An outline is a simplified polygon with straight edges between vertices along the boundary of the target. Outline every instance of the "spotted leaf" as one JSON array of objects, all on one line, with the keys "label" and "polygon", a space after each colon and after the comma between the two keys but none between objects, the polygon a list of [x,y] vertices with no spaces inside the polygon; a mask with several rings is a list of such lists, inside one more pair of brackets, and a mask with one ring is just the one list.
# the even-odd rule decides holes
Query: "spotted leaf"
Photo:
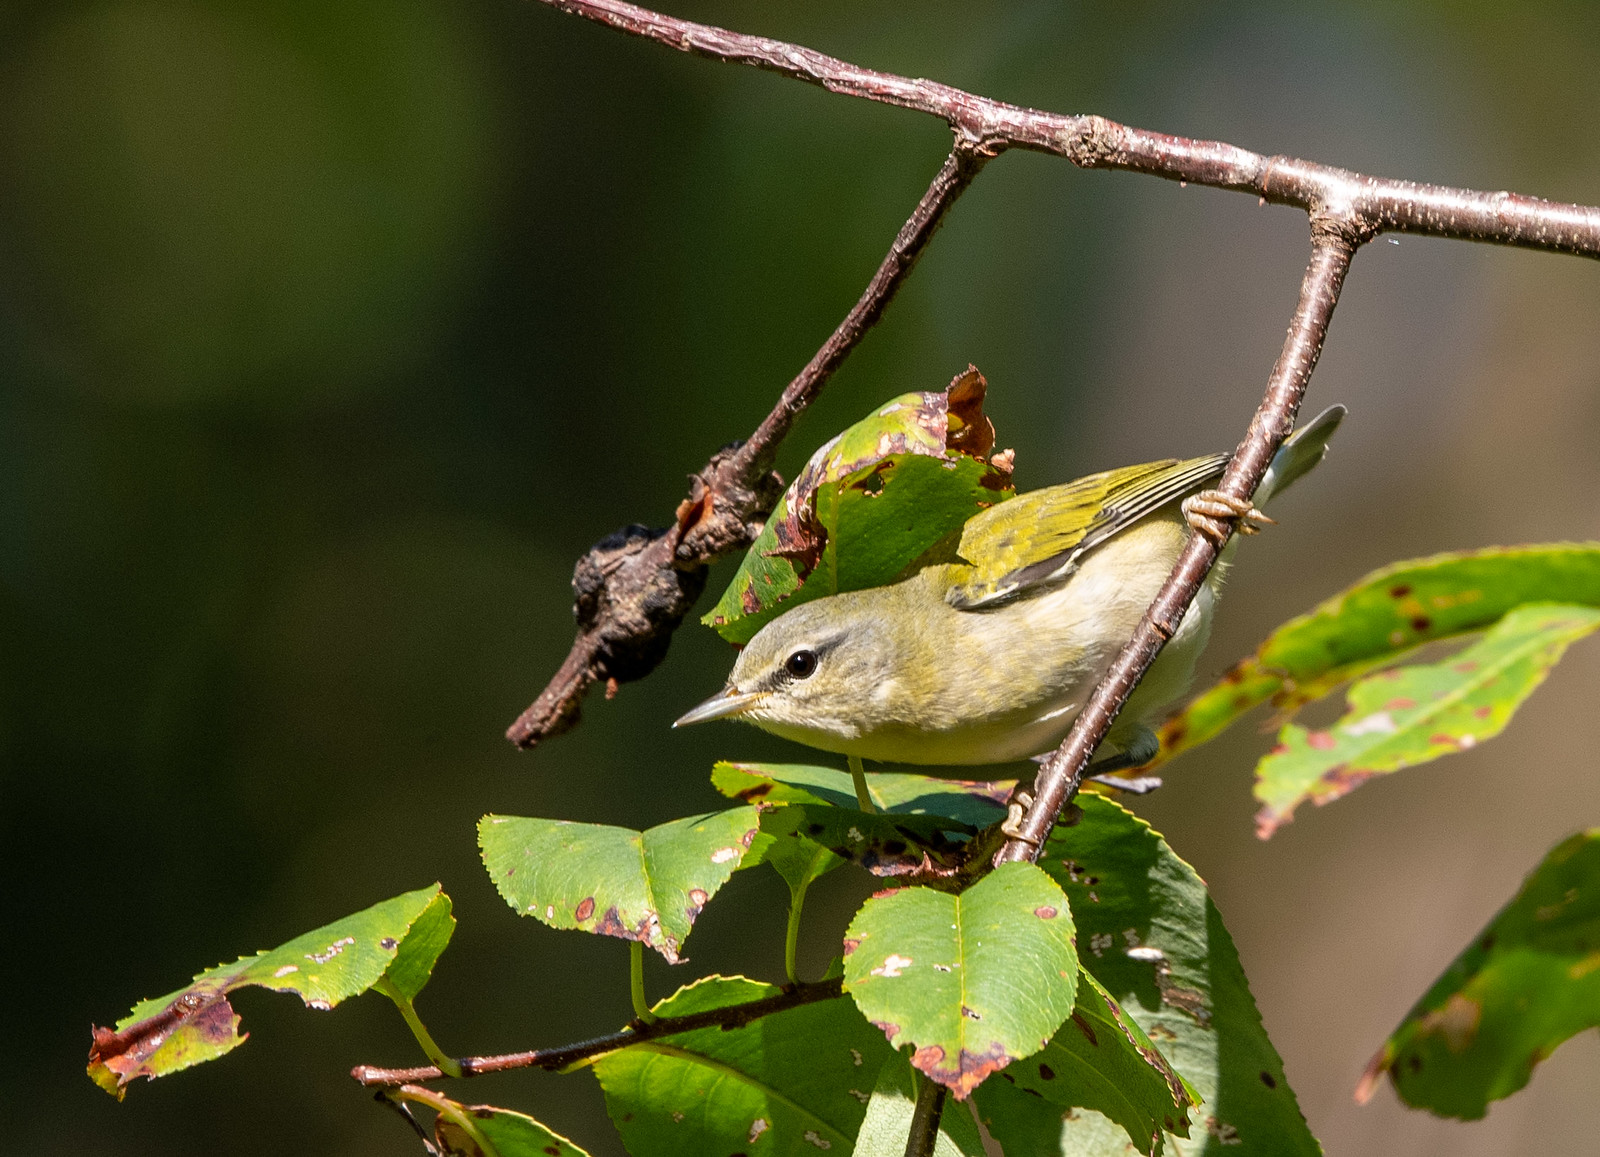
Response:
[{"label": "spotted leaf", "polygon": [[745,643],[772,617],[800,603],[825,595],[886,584],[943,548],[950,554],[967,519],[1013,494],[1009,456],[992,456],[994,429],[982,409],[987,382],[970,366],[945,392],[908,393],[895,398],[821,447],[786,491],[718,603],[702,620],[732,642]]},{"label": "spotted leaf", "polygon": [[1600,829],[1592,829],[1566,839],[1548,854],[1512,901],[1488,924],[1403,1020],[1371,1064],[1358,1090],[1358,1100],[1367,1100],[1385,1072],[1404,1102],[1444,1116],[1471,1119],[1484,1117],[1489,1102],[1503,1098],[1527,1085],[1535,1066],[1575,1033],[1600,1025]]},{"label": "spotted leaf", "polygon": [[421,988],[454,929],[449,900],[436,884],[381,903],[296,938],[274,949],[205,971],[181,990],[138,1004],[112,1028],[94,1028],[88,1068],[91,1079],[120,1099],[131,1081],[140,1077],[152,1079],[222,1056],[245,1041],[228,995],[249,985],[299,994],[309,1007],[326,1010],[390,977],[401,996],[411,1000]]},{"label": "spotted leaf", "polygon": [[[1006,1144],[1014,1129],[1033,1130],[1035,1116],[1052,1122],[1051,1143],[1058,1141],[1064,1113],[1079,1109],[1095,1110],[1122,1128],[1137,1151],[1147,1154],[1162,1153],[1164,1133],[1189,1137],[1189,1109],[1199,1103],[1198,1094],[1186,1084],[1140,1027],[1088,971],[1081,971],[1074,1014],[1042,1051],[1000,1073],[1000,1080],[987,1082],[975,1095],[980,1116],[1008,1151],[1025,1152],[1024,1143]],[[1043,1104],[1018,1109],[1013,1087]]]},{"label": "spotted leaf", "polygon": [[1283,727],[1277,748],[1257,765],[1255,795],[1264,804],[1257,817],[1258,832],[1264,839],[1290,818],[1299,803],[1308,800],[1320,805],[1341,797],[1369,778],[1465,749],[1502,731],[1517,708],[1542,681],[1569,644],[1600,627],[1600,608],[1533,604],[1513,609],[1472,646],[1438,663],[1397,668],[1367,676],[1350,688],[1348,712],[1331,728],[1312,730],[1292,723]]},{"label": "spotted leaf", "polygon": [[992,1072],[1039,1051],[1073,1011],[1077,977],[1072,914],[1061,888],[1034,864],[1006,863],[959,895],[915,886],[875,895],[859,910],[846,933],[845,986],[867,1018],[882,1029],[892,1044],[912,1047],[912,1064],[965,1099]]},{"label": "spotted leaf", "polygon": [[[1201,1106],[1191,1112],[1190,1138],[1165,1137],[1166,1152],[1188,1157],[1203,1153],[1236,1157],[1317,1157],[1321,1151],[1300,1113],[1279,1058],[1265,1032],[1231,940],[1201,880],[1145,822],[1103,796],[1079,796],[1082,815],[1074,826],[1056,829],[1038,862],[1062,887],[1072,904],[1081,963],[1191,1087]],[[1033,1114],[1033,1140],[1055,1138],[1043,1147],[1006,1147],[1011,1156],[1119,1157],[1127,1152],[1130,1133],[1101,1106],[1089,1106],[1050,1121]],[[1064,1042],[1074,1027],[1069,1022],[1055,1037]],[[1009,1070],[1020,1079],[1031,1059]]]},{"label": "spotted leaf", "polygon": [[1242,661],[1162,728],[1159,763],[1211,739],[1257,705],[1269,701],[1281,715],[1289,715],[1354,678],[1395,662],[1419,645],[1487,629],[1516,607],[1531,603],[1561,603],[1600,608],[1600,543],[1498,547],[1401,562],[1371,573],[1340,594],[1276,630],[1252,656]]},{"label": "spotted leaf", "polygon": [[490,815],[479,822],[479,840],[485,866],[502,897],[519,913],[532,916],[553,927],[579,930],[639,941],[657,950],[671,963],[679,963],[682,946],[702,908],[738,868],[758,834],[758,809],[748,806],[667,823],[641,832],[613,826]]}]

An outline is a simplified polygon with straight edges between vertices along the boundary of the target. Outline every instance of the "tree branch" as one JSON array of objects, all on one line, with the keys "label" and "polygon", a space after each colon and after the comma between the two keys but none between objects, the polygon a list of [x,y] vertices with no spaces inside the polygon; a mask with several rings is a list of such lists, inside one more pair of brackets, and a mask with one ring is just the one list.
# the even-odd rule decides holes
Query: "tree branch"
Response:
[{"label": "tree branch", "polygon": [[[1137,684],[1181,622],[1223,548],[1202,534],[1191,533],[1186,547],[1135,632],[1097,686],[1062,743],[1037,773],[1033,800],[1013,837],[995,854],[994,863],[1036,859],[1057,818],[1079,789],[1083,771]],[[1231,496],[1250,500],[1281,444],[1293,430],[1297,411],[1318,359],[1346,273],[1356,249],[1366,238],[1351,219],[1313,218],[1312,253],[1284,345],[1245,437],[1233,453],[1218,489]]]},{"label": "tree branch", "polygon": [[1600,208],[1555,202],[1507,192],[1485,192],[1375,177],[1286,156],[1265,156],[1222,142],[1189,139],[1134,128],[1096,116],[1065,116],[984,98],[940,83],[867,69],[800,46],[674,18],[616,0],[539,0],[546,5],[685,52],[774,71],[841,94],[924,112],[947,121],[957,143],[856,304],[747,442],[724,448],[694,478],[673,527],[657,531],[633,525],[599,542],[575,568],[577,635],[568,657],[544,691],[507,731],[508,739],[526,748],[576,725],[583,697],[593,682],[606,681],[608,693],[651,672],[665,655],[671,635],[700,594],[710,562],[749,545],[780,493],[781,481],[768,472],[780,440],[892,299],[951,205],[990,157],[1013,146],[1062,156],[1080,167],[1121,169],[1252,194],[1266,201],[1298,207],[1315,218],[1348,221],[1365,238],[1392,230],[1600,257]]},{"label": "tree branch", "polygon": [[[677,1017],[666,1017],[647,1024],[635,1022],[622,1031],[556,1048],[495,1055],[458,1058],[463,1077],[523,1068],[562,1069],[575,1063],[634,1044],[707,1027],[719,1027],[725,1030],[738,1029],[775,1013],[842,996],[842,979],[823,982],[800,984],[763,999]],[[351,1077],[364,1086],[393,1087],[438,1079],[445,1075],[435,1066],[394,1069],[359,1064],[351,1072]]]},{"label": "tree branch", "polygon": [[985,144],[960,137],[894,241],[865,290],[829,338],[789,385],[748,441],[723,448],[692,481],[690,494],[678,508],[674,526],[660,531],[633,525],[602,540],[576,564],[573,581],[578,632],[569,655],[540,696],[507,730],[507,739],[524,748],[564,732],[577,723],[583,697],[594,682],[605,680],[609,697],[620,683],[644,678],[664,658],[672,634],[703,589],[709,563],[749,545],[782,492],[782,480],[769,472],[778,446],[794,422],[884,312],[951,207],[993,153]]},{"label": "tree branch", "polygon": [[1398,231],[1541,249],[1593,257],[1600,256],[1600,208],[1550,201],[1507,192],[1485,192],[1375,177],[1286,156],[1265,156],[1222,142],[1189,139],[1135,128],[1092,115],[1070,116],[1030,109],[975,95],[940,83],[871,70],[793,44],[673,18],[616,0],[539,0],[546,5],[676,49],[717,60],[758,66],[845,95],[923,112],[943,119],[960,135],[997,151],[1012,146],[1063,156],[1080,167],[1123,169],[1246,193],[1313,212],[1329,207],[1357,219],[1374,232]]}]

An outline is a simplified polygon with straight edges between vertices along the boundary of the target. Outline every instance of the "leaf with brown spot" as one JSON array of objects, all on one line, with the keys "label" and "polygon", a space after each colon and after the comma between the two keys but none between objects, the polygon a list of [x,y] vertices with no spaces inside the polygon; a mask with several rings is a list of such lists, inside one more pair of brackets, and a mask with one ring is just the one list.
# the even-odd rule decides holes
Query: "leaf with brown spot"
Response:
[{"label": "leaf with brown spot", "polygon": [[1401,562],[1368,575],[1346,590],[1279,628],[1256,650],[1161,729],[1161,753],[1151,767],[1213,738],[1250,710],[1268,700],[1283,718],[1348,682],[1398,661],[1419,645],[1487,629],[1515,608],[1529,603],[1559,603],[1600,608],[1600,543],[1498,547]]},{"label": "leaf with brown spot", "polygon": [[220,1056],[244,1042],[228,994],[250,985],[300,995],[308,1006],[326,1010],[388,978],[400,995],[409,1000],[420,991],[455,927],[448,899],[436,884],[381,903],[296,938],[274,949],[205,971],[179,991],[138,1004],[112,1028],[94,1028],[87,1074],[101,1087],[121,1098],[132,1079],[154,1079]]},{"label": "leaf with brown spot", "polygon": [[[1061,889],[1034,864],[1004,864],[958,896],[916,886],[872,898],[857,912],[847,934],[860,943],[845,961],[845,987],[869,1021],[892,1023],[899,1028],[893,1043],[914,1046],[913,1064],[964,1100],[992,1073],[1039,1050],[1071,1014],[1078,975],[1071,914]],[[1033,916],[1035,908],[1049,905],[1062,914],[1047,921]]]},{"label": "leaf with brown spot", "polygon": [[1329,803],[1370,778],[1460,751],[1499,734],[1571,643],[1600,628],[1600,607],[1530,604],[1511,611],[1469,649],[1441,663],[1409,666],[1358,681],[1348,692],[1348,710],[1330,730],[1312,730],[1290,723],[1280,732],[1278,746],[1258,763],[1255,795],[1264,804],[1256,819],[1263,839],[1290,819],[1300,802]]},{"label": "leaf with brown spot", "polygon": [[[1108,798],[1079,796],[1083,814],[1074,828],[1057,830],[1047,842],[1039,863],[1059,883],[1072,903],[1082,966],[1107,993],[1129,1029],[1143,1030],[1130,1051],[1141,1058],[1148,1046],[1185,1082],[1208,1115],[1233,1127],[1237,1143],[1220,1149],[1218,1139],[1196,1128],[1192,1140],[1168,1143],[1180,1153],[1213,1152],[1238,1157],[1319,1157],[1321,1151],[1300,1113],[1279,1058],[1265,1032],[1233,943],[1201,880],[1145,822]],[[1052,1104],[1050,1119],[1020,1118],[1013,1125],[1021,1131],[1030,1120],[1054,1139],[1055,1149],[1020,1150],[1086,1157],[1120,1157],[1130,1143],[1147,1150],[1150,1138],[1132,1136],[1144,1127],[1135,1117],[1132,1131],[1108,1118],[1106,1106],[1076,1109],[1064,1120]],[[1070,1023],[1056,1034],[1044,1057],[1063,1083],[1071,1072],[1051,1054],[1057,1045],[1089,1049],[1089,1041]],[[1090,1017],[1101,1055],[1120,1032],[1109,1004],[1101,1006],[1113,1024]],[[1140,1079],[1160,1078],[1159,1068],[1151,1056]],[[978,1092],[980,1110],[997,1085],[992,1081]],[[1030,1066],[1025,1064],[1006,1069],[1021,1082]],[[1077,1012],[1086,1012],[1086,990],[1081,986]],[[1038,1097],[1020,1096],[1011,1100],[1038,1102]]]},{"label": "leaf with brown spot", "polygon": [[[1088,972],[1080,973],[1077,1004],[1071,1018],[1038,1055],[1007,1070],[1015,1087],[1034,1094],[1060,1112],[1085,1108],[1102,1114],[1124,1130],[1128,1140],[1141,1154],[1161,1153],[1163,1131],[1186,1139],[1189,1135],[1189,1109],[1201,1103],[1198,1094],[1188,1086],[1134,1021]],[[989,1091],[1001,1087],[991,1081],[976,1093],[979,1115],[986,1120],[1003,1144],[1013,1125],[1005,1120],[1004,1104],[990,1104]],[[1029,1128],[1028,1122],[1016,1122],[1017,1129]]]},{"label": "leaf with brown spot", "polygon": [[682,946],[700,912],[746,858],[759,825],[759,810],[749,806],[671,822],[641,832],[619,827],[519,817],[487,816],[479,823],[479,840],[486,868],[503,898],[520,914],[530,915],[551,926],[639,941],[659,951],[671,963],[680,962]]},{"label": "leaf with brown spot", "polygon": [[1552,849],[1515,896],[1473,940],[1402,1021],[1370,1065],[1357,1091],[1358,1100],[1368,1100],[1386,1072],[1403,1102],[1441,1115],[1471,1120],[1485,1116],[1489,1102],[1508,1096],[1528,1084],[1535,1066],[1575,1033],[1600,1025],[1600,828],[1574,835]]},{"label": "leaf with brown spot", "polygon": [[746,643],[770,618],[800,603],[831,594],[886,584],[951,549],[967,519],[1013,495],[1010,457],[991,456],[995,431],[981,409],[987,384],[970,366],[946,391],[902,394],[820,447],[782,497],[718,603],[703,619],[731,642]]}]

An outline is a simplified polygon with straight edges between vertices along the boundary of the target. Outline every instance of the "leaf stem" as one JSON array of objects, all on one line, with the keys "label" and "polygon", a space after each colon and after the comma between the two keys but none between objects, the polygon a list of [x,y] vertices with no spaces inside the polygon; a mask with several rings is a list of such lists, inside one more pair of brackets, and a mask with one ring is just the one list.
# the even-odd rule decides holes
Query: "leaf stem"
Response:
[{"label": "leaf stem", "polygon": [[438,1046],[415,1010],[413,1001],[402,994],[387,976],[383,976],[374,987],[390,999],[396,1006],[425,1054],[444,1075],[454,1078],[462,1077],[462,1069],[459,1063],[450,1057]]},{"label": "leaf stem", "polygon": [[789,908],[785,944],[785,975],[791,985],[799,984],[796,961],[798,937],[804,900],[810,881],[805,879],[800,886],[791,888],[791,902]]},{"label": "leaf stem", "polygon": [[380,1094],[392,1103],[407,1102],[419,1103],[431,1108],[441,1116],[447,1117],[465,1132],[485,1157],[499,1157],[499,1151],[480,1130],[471,1115],[462,1111],[462,1106],[448,1098],[429,1089],[413,1085],[404,1085]]},{"label": "leaf stem", "polygon": [[847,757],[859,808],[862,812],[870,814],[874,813],[878,810],[873,803],[868,790],[862,758],[852,755]]},{"label": "leaf stem", "polygon": [[643,977],[643,944],[638,940],[629,941],[630,959],[630,990],[633,1008],[636,1017],[642,1024],[651,1024],[660,1019],[651,1011],[645,995]]}]

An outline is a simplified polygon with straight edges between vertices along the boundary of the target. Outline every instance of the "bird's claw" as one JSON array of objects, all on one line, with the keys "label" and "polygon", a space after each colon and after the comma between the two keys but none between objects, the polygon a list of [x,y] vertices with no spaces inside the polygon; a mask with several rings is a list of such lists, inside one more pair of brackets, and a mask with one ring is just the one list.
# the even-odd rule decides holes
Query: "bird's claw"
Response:
[{"label": "bird's claw", "polygon": [[1203,490],[1182,501],[1181,509],[1190,527],[1219,547],[1225,542],[1230,532],[1229,523],[1234,523],[1239,533],[1249,535],[1258,533],[1262,524],[1274,524],[1274,520],[1255,508],[1249,500],[1235,497],[1217,490]]},{"label": "bird's claw", "polygon": [[1030,843],[1037,843],[1022,832],[1020,828],[1026,809],[1033,805],[1033,797],[1027,791],[1017,791],[1008,805],[1007,819],[1000,825],[1000,832],[1010,838]]}]

